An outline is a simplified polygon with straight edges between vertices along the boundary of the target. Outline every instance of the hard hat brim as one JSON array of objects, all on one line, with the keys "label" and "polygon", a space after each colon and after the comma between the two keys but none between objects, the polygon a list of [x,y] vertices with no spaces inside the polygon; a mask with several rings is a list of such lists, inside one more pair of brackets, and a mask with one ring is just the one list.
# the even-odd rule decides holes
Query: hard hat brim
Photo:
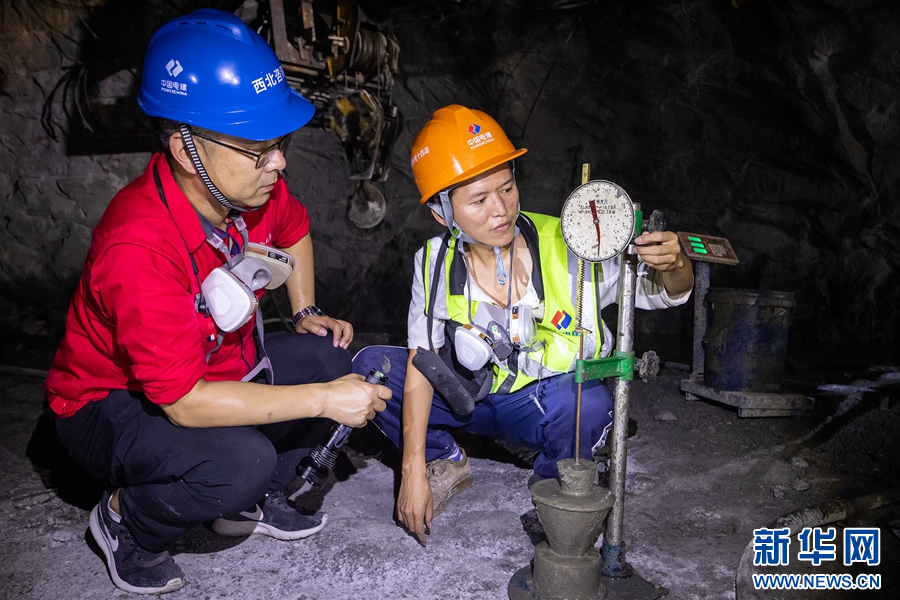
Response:
[{"label": "hard hat brim", "polygon": [[521,148],[511,152],[495,157],[490,160],[485,162],[473,171],[464,173],[450,180],[446,186],[440,190],[436,190],[434,193],[420,197],[420,204],[424,204],[434,197],[441,191],[458,186],[502,164],[513,160],[525,154],[528,150],[527,148]]},{"label": "hard hat brim", "polygon": [[280,99],[274,103],[270,110],[265,110],[260,106],[251,112],[235,112],[212,119],[207,113],[196,111],[178,111],[169,106],[162,106],[150,95],[138,94],[137,102],[142,111],[149,116],[169,119],[178,122],[196,126],[220,133],[254,141],[261,141],[279,138],[304,126],[311,120],[315,112],[314,106],[299,93],[291,89],[286,100]]}]

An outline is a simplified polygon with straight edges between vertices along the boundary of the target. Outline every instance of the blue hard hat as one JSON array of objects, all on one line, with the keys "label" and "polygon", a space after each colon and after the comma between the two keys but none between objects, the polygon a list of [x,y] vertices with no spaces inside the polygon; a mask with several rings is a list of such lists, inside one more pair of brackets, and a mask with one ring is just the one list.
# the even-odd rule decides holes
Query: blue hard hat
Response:
[{"label": "blue hard hat", "polygon": [[155,33],[149,44],[143,68],[143,79],[137,100],[141,109],[149,116],[159,117],[254,141],[274,139],[300,128],[313,117],[314,106],[288,85],[280,62],[272,49],[259,34],[248,28],[235,14],[213,9],[202,9],[168,22]]}]

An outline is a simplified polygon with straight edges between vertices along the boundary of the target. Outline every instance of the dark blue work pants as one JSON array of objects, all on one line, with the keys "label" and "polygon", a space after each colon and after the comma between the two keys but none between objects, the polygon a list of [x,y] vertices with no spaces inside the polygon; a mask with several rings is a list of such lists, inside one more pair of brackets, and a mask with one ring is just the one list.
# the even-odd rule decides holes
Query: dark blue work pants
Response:
[{"label": "dark blue work pants", "polygon": [[[453,412],[436,393],[433,398],[426,439],[426,462],[448,457],[455,452],[457,445],[448,429],[461,428],[469,432],[522,445],[539,452],[534,464],[534,471],[543,478],[557,477],[557,460],[573,457],[577,390],[573,372],[541,380],[509,394],[490,394],[478,404],[470,415],[461,416]],[[408,355],[408,349],[388,346],[374,346],[362,350],[353,360],[353,371],[365,375],[372,368],[387,372],[388,382],[394,397],[387,402],[387,409],[376,415],[374,422],[382,432],[402,450],[402,398]],[[580,458],[592,459],[591,447],[604,440],[612,419],[612,400],[609,390],[599,379],[583,383],[581,413]]]},{"label": "dark blue work pants", "polygon": [[[160,407],[148,401],[142,393],[114,389],[105,399],[89,403],[70,417],[57,419],[57,430],[62,444],[76,463],[91,475],[108,481],[118,489],[121,513],[139,543],[151,551],[162,551],[193,526],[252,507],[267,491],[282,490],[296,478],[295,467],[313,446],[323,441],[331,420],[307,419],[257,426],[199,428],[177,427],[170,422]],[[321,337],[311,334],[276,333],[266,336],[265,347],[273,366],[277,386],[331,381],[351,372],[349,352],[333,347],[332,336]]]}]

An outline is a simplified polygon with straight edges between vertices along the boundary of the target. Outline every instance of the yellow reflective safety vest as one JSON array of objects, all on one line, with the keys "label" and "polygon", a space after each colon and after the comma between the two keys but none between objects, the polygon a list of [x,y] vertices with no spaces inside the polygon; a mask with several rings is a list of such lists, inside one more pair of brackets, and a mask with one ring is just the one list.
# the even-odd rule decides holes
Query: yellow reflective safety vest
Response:
[{"label": "yellow reflective safety vest", "polygon": [[[576,333],[576,296],[578,260],[568,249],[562,237],[559,218],[533,213],[520,213],[516,224],[532,255],[532,283],[541,302],[536,322],[537,342],[528,349],[516,350],[504,361],[494,364],[491,393],[511,393],[538,379],[572,371],[579,352],[579,337]],[[429,331],[433,318],[447,321],[447,342],[452,343],[454,329],[469,322],[469,316],[476,313],[479,301],[470,301],[465,294],[468,275],[465,262],[457,247],[458,241],[447,234],[426,241],[422,263],[426,313],[429,317]],[[583,326],[590,331],[584,339],[584,359],[596,358],[609,353],[610,348],[603,345],[605,327],[600,316],[600,298],[596,281],[603,276],[601,264],[586,262],[583,304]],[[443,261],[438,272],[437,260]]]}]

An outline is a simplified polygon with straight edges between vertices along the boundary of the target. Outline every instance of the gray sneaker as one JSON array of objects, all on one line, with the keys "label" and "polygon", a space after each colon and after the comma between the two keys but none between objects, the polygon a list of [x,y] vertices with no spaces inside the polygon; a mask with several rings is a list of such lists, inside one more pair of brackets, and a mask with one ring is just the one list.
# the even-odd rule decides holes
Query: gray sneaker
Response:
[{"label": "gray sneaker", "polygon": [[94,507],[90,515],[90,531],[105,556],[109,574],[114,584],[123,591],[142,594],[160,594],[177,590],[184,586],[184,574],[167,551],[155,553],[145,549],[139,545],[123,521],[115,522],[108,508],[110,493],[104,492],[98,505]]},{"label": "gray sneaker", "polygon": [[268,492],[260,502],[249,509],[232,516],[216,519],[212,526],[213,531],[224,536],[244,537],[258,533],[286,541],[301,539],[317,533],[328,523],[327,515],[323,512],[307,515],[302,514],[289,503],[283,492]]},{"label": "gray sneaker", "polygon": [[445,509],[447,501],[455,495],[473,485],[473,478],[465,451],[461,449],[462,459],[458,461],[447,459],[440,459],[432,461],[426,464],[426,475],[433,494],[433,516],[437,516]]}]

